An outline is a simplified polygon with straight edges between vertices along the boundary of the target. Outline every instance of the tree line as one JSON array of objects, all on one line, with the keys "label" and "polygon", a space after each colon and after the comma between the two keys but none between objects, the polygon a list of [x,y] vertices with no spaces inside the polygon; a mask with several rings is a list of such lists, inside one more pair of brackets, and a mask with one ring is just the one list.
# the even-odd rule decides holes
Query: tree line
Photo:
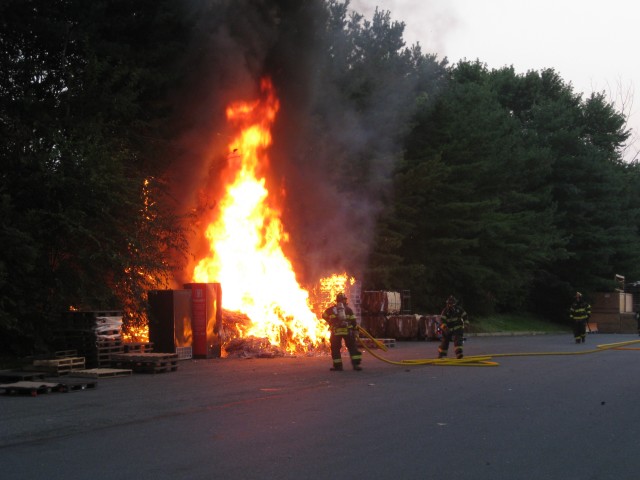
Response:
[{"label": "tree line", "polygon": [[393,270],[380,263],[379,271],[390,276],[389,284],[418,285],[417,294],[433,305],[448,292],[457,292],[478,312],[530,310],[561,319],[575,290],[586,292],[610,291],[615,287],[614,276],[619,273],[632,280],[638,278],[639,174],[637,161],[625,162],[621,154],[630,133],[625,128],[626,120],[600,92],[583,98],[552,69],[518,74],[511,68],[490,70],[480,62],[462,61],[448,69],[447,87],[439,97],[428,105],[418,107],[405,142],[405,150],[394,177],[394,199],[392,212],[381,220],[381,236],[391,232],[398,237],[389,249],[380,248],[382,255],[396,254],[401,260]]},{"label": "tree line", "polygon": [[[590,294],[614,290],[616,273],[632,281],[638,278],[640,212],[637,159],[624,161],[623,154],[630,136],[626,118],[601,91],[585,95],[577,91],[552,68],[518,74],[511,66],[492,70],[479,60],[463,60],[453,65],[430,54],[423,54],[419,45],[406,47],[402,39],[403,24],[391,20],[391,12],[376,10],[371,21],[346,12],[344,2],[329,2],[333,25],[342,25],[341,33],[331,38],[351,54],[340,58],[347,64],[338,75],[343,103],[359,110],[370,120],[377,137],[395,140],[396,150],[384,150],[384,156],[392,155],[394,167],[386,180],[389,188],[383,191],[380,211],[364,278],[364,288],[410,289],[415,309],[436,313],[449,293],[461,297],[469,310],[481,315],[493,312],[534,311],[561,322],[576,290]],[[373,144],[353,170],[350,182],[359,183],[380,163],[379,145]],[[398,92],[407,92],[394,112],[384,110],[378,119],[373,105],[398,96]]]},{"label": "tree line", "polygon": [[[340,187],[366,196],[365,187],[377,187],[375,230],[362,277],[366,289],[410,289],[416,308],[435,311],[450,292],[462,297],[468,310],[478,312],[532,310],[560,319],[573,290],[591,292],[612,288],[615,273],[637,279],[640,250],[639,171],[637,161],[624,161],[621,153],[629,137],[624,116],[600,92],[584,97],[552,69],[519,73],[509,67],[490,69],[479,60],[450,63],[403,41],[404,24],[392,20],[391,12],[376,10],[371,20],[349,10],[349,2],[317,1],[315,74],[319,85],[332,92],[335,102],[356,113],[373,139],[341,168]],[[181,3],[168,0],[6,0],[0,7],[0,200],[0,349],[18,354],[46,347],[59,312],[74,308],[100,309],[123,305],[130,325],[137,325],[146,290],[165,287],[187,249],[185,234],[188,224],[168,199],[165,173],[173,155],[174,92],[188,87],[186,51],[198,18]],[[316,132],[325,131],[336,114],[320,96],[310,104]],[[234,3],[201,1],[213,16]],[[294,8],[282,1],[272,1],[268,10]],[[250,7],[265,8],[265,2],[246,2]]]}]

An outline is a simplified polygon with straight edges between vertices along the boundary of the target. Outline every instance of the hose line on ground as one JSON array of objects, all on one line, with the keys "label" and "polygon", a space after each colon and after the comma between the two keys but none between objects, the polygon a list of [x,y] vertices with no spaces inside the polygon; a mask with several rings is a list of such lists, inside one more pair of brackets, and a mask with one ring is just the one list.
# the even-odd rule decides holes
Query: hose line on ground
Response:
[{"label": "hose line on ground", "polygon": [[[370,353],[373,357],[390,364],[403,366],[414,365],[458,366],[498,366],[499,364],[491,359],[497,357],[534,356],[582,355],[600,352],[611,349],[620,350],[640,350],[640,348],[625,348],[629,345],[640,343],[640,340],[636,340],[607,344],[597,345],[595,349],[573,352],[540,352],[518,353],[507,353],[476,356],[468,356],[461,359],[438,358],[432,359],[419,359],[395,361],[387,359],[376,353],[360,339],[360,343],[366,351]],[[373,344],[382,350],[387,352],[387,347],[374,337],[362,327],[358,326],[358,331],[366,337],[372,340]]]}]

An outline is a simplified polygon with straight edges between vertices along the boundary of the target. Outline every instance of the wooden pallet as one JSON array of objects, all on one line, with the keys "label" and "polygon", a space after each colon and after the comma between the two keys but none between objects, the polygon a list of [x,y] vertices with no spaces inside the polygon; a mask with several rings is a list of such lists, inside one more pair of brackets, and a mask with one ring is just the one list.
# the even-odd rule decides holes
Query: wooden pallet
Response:
[{"label": "wooden pallet", "polygon": [[111,367],[111,356],[114,354],[120,354],[124,352],[124,348],[121,342],[117,344],[110,345],[106,345],[99,342],[97,348],[97,352],[96,356],[97,362],[97,367],[103,368],[107,368]]},{"label": "wooden pallet", "polygon": [[96,340],[96,344],[99,348],[103,348],[122,347],[123,343],[121,339],[105,339],[97,337],[99,338]]},{"label": "wooden pallet", "polygon": [[25,395],[36,396],[42,394],[58,391],[58,383],[39,381],[21,381],[7,384],[0,384],[0,390],[3,390],[4,394],[11,395]]},{"label": "wooden pallet", "polygon": [[[97,388],[97,381],[92,380],[88,380],[84,378],[75,378],[65,377],[62,381],[58,383],[57,391],[65,393],[81,391],[93,389]],[[55,381],[54,379],[49,381]]]},{"label": "wooden pallet", "polygon": [[178,355],[167,353],[128,353],[126,354],[117,354],[111,356],[111,365],[115,368],[128,368],[132,370],[136,373],[163,373],[176,371],[178,367]]},{"label": "wooden pallet", "polygon": [[93,381],[89,381],[82,379],[66,377],[62,382],[57,379],[50,379],[42,377],[41,379],[21,380],[10,382],[0,384],[0,388],[6,395],[25,395],[36,396],[41,394],[57,392],[67,393],[77,391],[82,391],[96,388],[97,382]]},{"label": "wooden pallet", "polygon": [[67,375],[72,369],[84,368],[85,364],[85,357],[64,357],[66,358],[61,358],[41,360],[34,360],[33,366],[40,370],[55,375]]},{"label": "wooden pallet", "polygon": [[92,378],[105,378],[116,377],[129,376],[133,373],[131,369],[98,368],[91,368],[93,369],[73,370],[71,374],[75,377]]},{"label": "wooden pallet", "polygon": [[36,381],[43,380],[47,374],[46,372],[38,371],[9,370],[2,370],[0,373],[0,384],[5,383],[12,383],[22,381]]}]

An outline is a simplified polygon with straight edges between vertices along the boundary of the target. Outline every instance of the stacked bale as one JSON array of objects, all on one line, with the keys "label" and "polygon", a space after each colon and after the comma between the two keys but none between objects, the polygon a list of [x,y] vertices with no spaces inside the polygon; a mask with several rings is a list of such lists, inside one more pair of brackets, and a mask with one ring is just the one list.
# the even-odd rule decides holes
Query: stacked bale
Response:
[{"label": "stacked bale", "polygon": [[[407,322],[399,321],[396,317],[401,313],[401,296],[399,292],[377,291],[363,291],[361,297],[362,327],[375,338],[382,338],[386,337],[395,338],[404,338],[405,332],[399,337],[395,336],[400,328],[404,331],[414,329],[409,327]],[[409,320],[409,323],[415,320]]]},{"label": "stacked bale", "polygon": [[387,337],[402,340],[414,339],[418,337],[419,331],[419,321],[420,315],[391,315],[387,317]]}]

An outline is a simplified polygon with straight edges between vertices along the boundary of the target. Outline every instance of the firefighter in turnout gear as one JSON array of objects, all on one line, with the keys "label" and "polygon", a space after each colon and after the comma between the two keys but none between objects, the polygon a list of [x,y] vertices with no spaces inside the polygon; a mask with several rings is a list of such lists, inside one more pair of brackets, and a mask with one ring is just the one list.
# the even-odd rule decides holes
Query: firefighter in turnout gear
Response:
[{"label": "firefighter in turnout gear", "polygon": [[455,354],[457,359],[463,359],[463,345],[464,323],[467,318],[466,312],[459,306],[455,297],[451,295],[446,301],[446,305],[441,314],[441,322],[442,338],[441,343],[438,348],[438,358],[443,358],[447,356],[449,345],[452,341],[455,348]]},{"label": "firefighter in turnout gear", "polygon": [[570,308],[570,318],[573,323],[573,327],[575,343],[585,343],[587,323],[591,315],[591,306],[584,299],[580,292],[576,292],[575,299]]},{"label": "firefighter in turnout gear", "polygon": [[342,293],[337,295],[335,305],[326,309],[321,317],[329,324],[331,333],[330,338],[331,355],[333,362],[332,371],[343,371],[343,365],[341,354],[342,341],[344,341],[349,353],[353,369],[358,371],[362,370],[361,364],[362,354],[358,349],[356,343],[357,322],[353,311],[347,304],[347,297]]}]

